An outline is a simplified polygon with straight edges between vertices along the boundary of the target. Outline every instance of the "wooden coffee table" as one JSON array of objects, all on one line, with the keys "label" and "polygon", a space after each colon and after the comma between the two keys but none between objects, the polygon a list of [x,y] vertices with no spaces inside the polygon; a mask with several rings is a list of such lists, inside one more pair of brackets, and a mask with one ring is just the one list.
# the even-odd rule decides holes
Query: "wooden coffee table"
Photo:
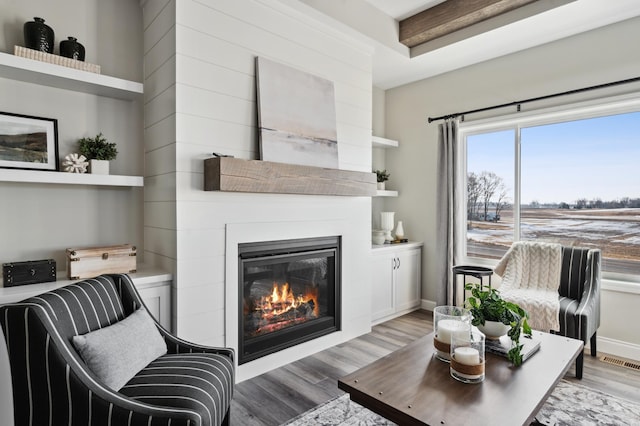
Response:
[{"label": "wooden coffee table", "polygon": [[487,352],[486,361],[485,381],[479,384],[464,384],[451,377],[448,364],[435,358],[432,333],[339,380],[338,387],[349,393],[351,399],[384,417],[400,425],[472,425],[485,424],[506,425],[529,424],[559,381],[583,350],[583,342],[574,339],[535,331],[533,336],[541,340],[540,350],[519,367],[513,367],[507,359]]}]

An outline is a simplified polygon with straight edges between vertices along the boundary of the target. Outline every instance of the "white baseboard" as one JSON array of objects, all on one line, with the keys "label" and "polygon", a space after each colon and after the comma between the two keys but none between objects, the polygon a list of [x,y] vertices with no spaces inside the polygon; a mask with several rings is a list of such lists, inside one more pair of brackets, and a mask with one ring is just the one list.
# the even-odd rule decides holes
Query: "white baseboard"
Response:
[{"label": "white baseboard", "polygon": [[617,340],[605,337],[597,336],[597,351],[608,354],[625,358],[631,360],[640,361],[640,345]]},{"label": "white baseboard", "polygon": [[433,311],[437,305],[435,301],[428,300],[424,299],[422,299],[421,302],[421,308],[425,310]]}]

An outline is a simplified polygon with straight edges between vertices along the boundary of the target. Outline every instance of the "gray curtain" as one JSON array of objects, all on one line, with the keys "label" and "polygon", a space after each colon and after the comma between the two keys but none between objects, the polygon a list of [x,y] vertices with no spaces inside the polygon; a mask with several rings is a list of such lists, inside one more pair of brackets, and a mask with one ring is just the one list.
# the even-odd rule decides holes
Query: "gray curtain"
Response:
[{"label": "gray curtain", "polygon": [[451,268],[458,263],[461,258],[462,239],[464,235],[458,235],[464,225],[464,204],[462,199],[464,192],[463,156],[461,154],[461,145],[458,139],[458,122],[454,119],[449,119],[439,125],[438,150],[438,163],[437,167],[438,175],[437,200],[437,249],[438,286],[436,300],[437,305],[454,305],[453,294],[454,277]]}]

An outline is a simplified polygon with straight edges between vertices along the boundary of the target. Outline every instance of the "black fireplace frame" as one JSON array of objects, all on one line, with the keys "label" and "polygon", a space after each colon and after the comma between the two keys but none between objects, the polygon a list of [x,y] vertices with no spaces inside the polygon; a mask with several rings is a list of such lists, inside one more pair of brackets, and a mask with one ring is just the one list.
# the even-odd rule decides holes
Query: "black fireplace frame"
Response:
[{"label": "black fireplace frame", "polygon": [[[342,275],[341,266],[341,236],[308,238],[248,243],[240,243],[238,247],[238,365],[242,364],[282,350],[317,338],[341,330],[341,279]],[[243,300],[244,294],[244,261],[255,262],[276,260],[285,257],[295,261],[328,253],[333,260],[333,266],[332,270],[334,290],[327,302],[329,315],[264,335],[245,340],[244,331]]]}]

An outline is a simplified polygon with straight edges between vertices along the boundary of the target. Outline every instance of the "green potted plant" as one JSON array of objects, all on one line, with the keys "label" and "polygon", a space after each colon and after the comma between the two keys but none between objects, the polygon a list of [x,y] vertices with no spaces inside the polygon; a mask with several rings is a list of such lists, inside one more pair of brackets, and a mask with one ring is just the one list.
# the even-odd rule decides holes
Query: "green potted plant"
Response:
[{"label": "green potted plant", "polygon": [[96,137],[92,138],[88,137],[82,138],[78,140],[79,150],[80,154],[84,155],[90,163],[90,172],[93,174],[109,174],[109,161],[115,159],[118,153],[115,143],[109,143],[100,132]]},{"label": "green potted plant", "polygon": [[380,190],[384,190],[385,188],[385,182],[389,179],[390,175],[386,170],[374,170],[377,176],[377,189]]},{"label": "green potted plant", "polygon": [[[516,366],[522,365],[522,356],[521,351],[523,346],[520,342],[520,338],[523,332],[526,337],[531,337],[531,329],[528,323],[529,314],[518,305],[514,303],[506,301],[501,297],[498,290],[494,289],[483,290],[481,284],[466,284],[465,288],[471,291],[471,296],[467,299],[466,304],[470,310],[472,315],[472,325],[477,326],[481,331],[492,322],[505,326],[505,330],[513,343],[512,347],[507,354],[507,358]],[[496,336],[487,335],[488,338],[494,337],[499,337],[500,333]],[[487,332],[491,335],[491,330]]]}]

